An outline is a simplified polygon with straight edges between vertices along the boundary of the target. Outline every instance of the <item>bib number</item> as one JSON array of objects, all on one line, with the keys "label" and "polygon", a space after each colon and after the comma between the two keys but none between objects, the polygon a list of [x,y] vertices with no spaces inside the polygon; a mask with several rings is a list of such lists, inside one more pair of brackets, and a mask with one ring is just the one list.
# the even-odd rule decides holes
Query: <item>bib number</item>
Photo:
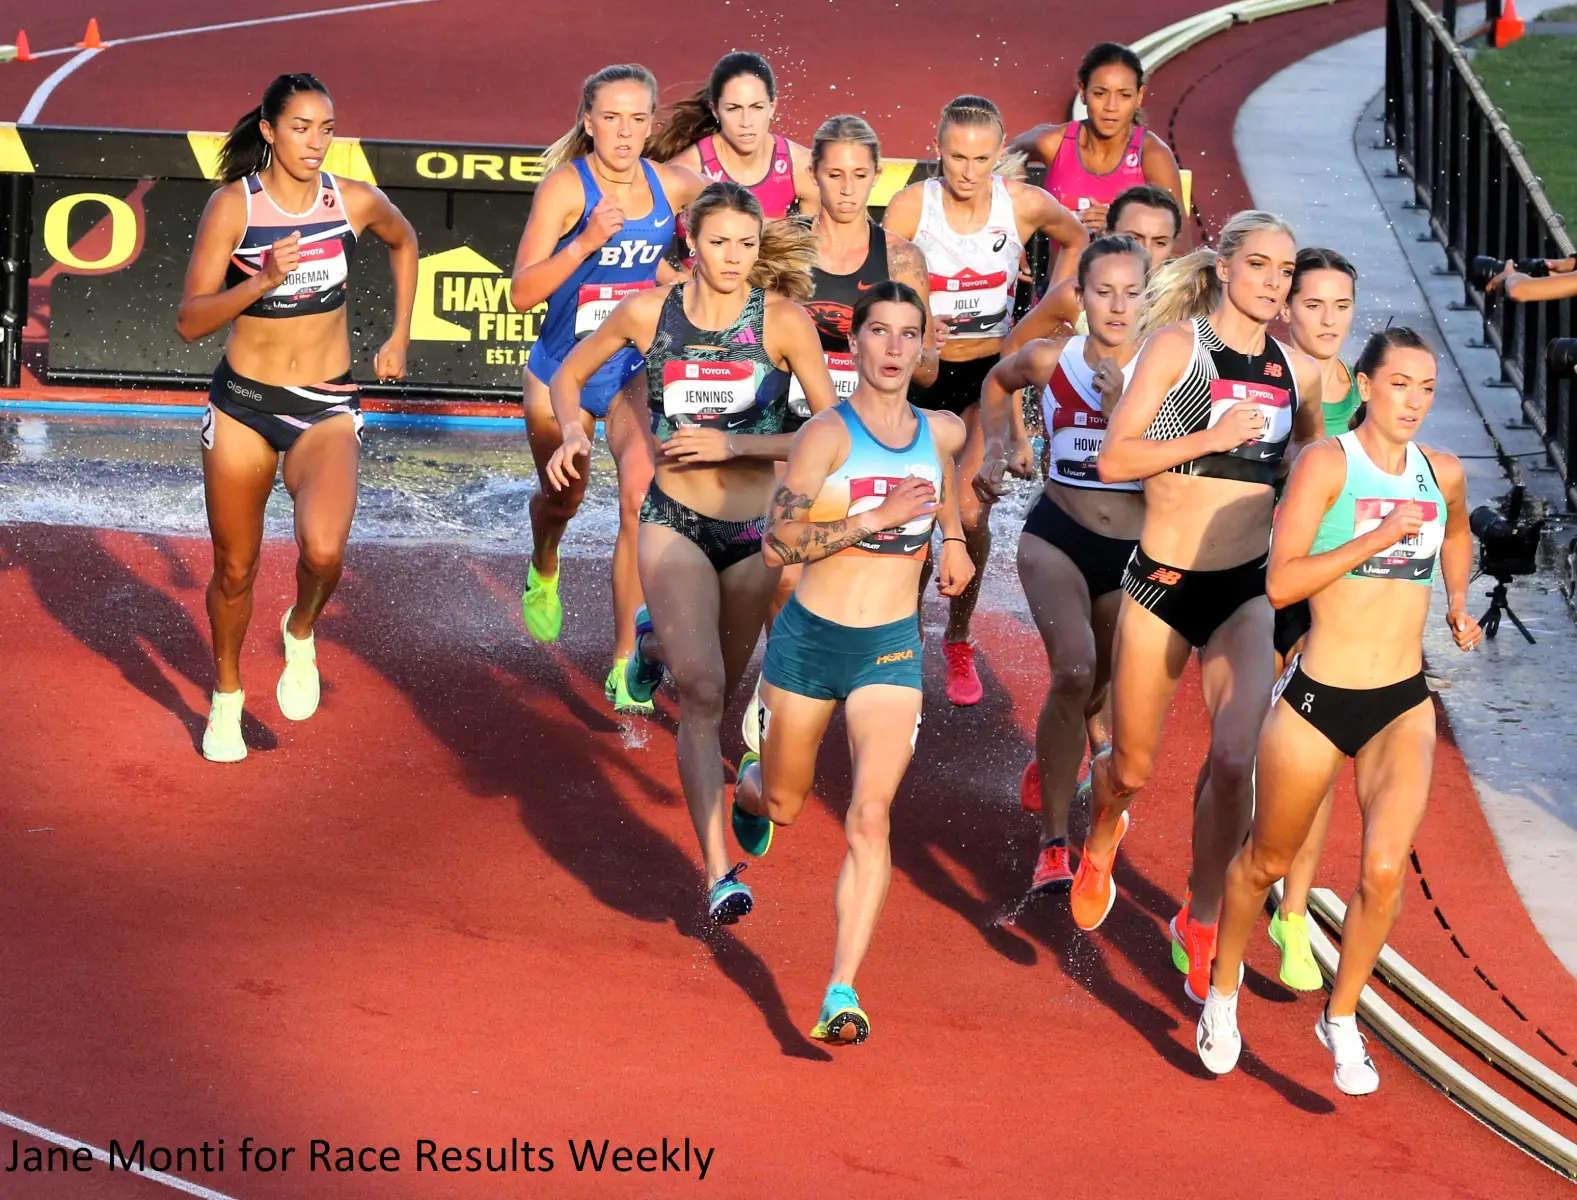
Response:
[{"label": "bib number", "polygon": [[[847,400],[853,393],[858,383],[858,373],[855,367],[852,354],[827,351],[823,355],[833,382],[835,394],[839,401]],[[798,376],[791,377],[788,398],[789,411],[801,419],[808,419],[811,413],[806,395]]]},{"label": "bib number", "polygon": [[[1438,504],[1432,501],[1418,501],[1423,513],[1423,522],[1417,533],[1405,537],[1358,566],[1351,574],[1364,578],[1391,578],[1424,581],[1432,579],[1435,559],[1443,542],[1444,531]],[[1355,539],[1377,529],[1389,513],[1406,501],[1392,498],[1355,498],[1353,533]]]},{"label": "bib number", "polygon": [[619,302],[626,297],[655,286],[655,281],[638,281],[634,282],[606,285],[582,285],[578,291],[574,330],[574,335],[577,340],[584,338],[599,328]]},{"label": "bib number", "polygon": [[1292,431],[1293,415],[1291,395],[1287,390],[1259,383],[1247,383],[1233,380],[1213,379],[1210,383],[1211,408],[1208,427],[1214,427],[1233,406],[1247,400],[1255,402],[1259,408],[1264,426],[1262,437],[1225,452],[1233,456],[1255,461],[1278,460]]},{"label": "bib number", "polygon": [[757,389],[755,365],[748,362],[696,362],[677,360],[664,363],[662,400],[664,414],[674,426],[695,425],[731,431],[741,428],[748,423],[748,414],[755,406]]}]

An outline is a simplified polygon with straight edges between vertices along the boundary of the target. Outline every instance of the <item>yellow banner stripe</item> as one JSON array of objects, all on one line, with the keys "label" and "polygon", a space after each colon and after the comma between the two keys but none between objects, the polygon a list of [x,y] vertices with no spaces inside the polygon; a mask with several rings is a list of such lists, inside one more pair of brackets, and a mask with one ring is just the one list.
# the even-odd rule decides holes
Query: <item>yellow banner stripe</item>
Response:
[{"label": "yellow banner stripe", "polygon": [[35,168],[15,124],[11,123],[0,123],[0,172],[9,173],[33,173]]},{"label": "yellow banner stripe", "polygon": [[[376,184],[376,179],[359,138],[344,137],[335,139],[325,160],[324,169],[339,177],[359,180],[371,184]],[[218,181],[220,153],[226,135],[217,133],[188,131],[187,138],[199,168],[207,179]]]},{"label": "yellow banner stripe", "polygon": [[890,159],[882,162],[877,180],[874,186],[868,203],[875,207],[885,207],[897,193],[910,183],[917,165],[916,159]]}]

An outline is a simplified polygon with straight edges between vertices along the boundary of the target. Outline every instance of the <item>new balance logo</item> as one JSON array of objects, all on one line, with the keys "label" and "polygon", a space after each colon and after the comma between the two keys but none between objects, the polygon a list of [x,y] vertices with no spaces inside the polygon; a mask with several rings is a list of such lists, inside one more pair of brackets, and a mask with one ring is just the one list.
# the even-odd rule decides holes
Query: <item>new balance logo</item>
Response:
[{"label": "new balance logo", "polygon": [[1281,363],[1270,362],[1265,365],[1264,374],[1266,377],[1277,378],[1281,378],[1284,372]]},{"label": "new balance logo", "polygon": [[1147,579],[1166,587],[1174,586],[1182,580],[1182,572],[1164,567],[1159,567],[1149,575]]}]

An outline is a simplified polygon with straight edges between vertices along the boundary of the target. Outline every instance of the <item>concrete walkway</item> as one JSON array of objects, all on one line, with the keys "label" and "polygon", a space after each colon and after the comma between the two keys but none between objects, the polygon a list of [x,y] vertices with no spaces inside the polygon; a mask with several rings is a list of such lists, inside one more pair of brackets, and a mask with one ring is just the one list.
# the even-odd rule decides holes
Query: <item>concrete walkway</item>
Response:
[{"label": "concrete walkway", "polygon": [[[1445,252],[1429,238],[1425,216],[1408,208],[1412,185],[1396,175],[1395,155],[1382,145],[1384,33],[1377,30],[1321,51],[1279,74],[1253,93],[1239,112],[1234,131],[1237,152],[1255,203],[1289,218],[1304,245],[1325,245],[1344,252],[1359,269],[1358,314],[1347,356],[1350,362],[1369,334],[1391,322],[1415,326],[1443,350],[1439,386],[1424,440],[1464,458],[1471,507],[1488,502],[1511,486],[1495,451],[1515,455],[1530,495],[1559,496],[1536,434],[1522,425],[1515,391],[1488,385],[1500,375],[1494,352],[1468,345],[1483,336],[1477,313],[1447,310],[1463,296],[1461,278],[1445,274]],[[1513,584],[1510,602],[1539,641],[1530,646],[1506,623],[1498,639],[1468,657],[1456,652],[1443,621],[1444,595],[1440,586],[1425,641],[1429,670],[1444,681],[1442,700],[1510,874],[1537,928],[1569,970],[1577,976],[1577,630],[1551,570]],[[1487,583],[1473,584],[1476,607],[1487,607]],[[1553,5],[1523,5],[1525,19]],[[1465,11],[1459,27],[1474,24]]]}]

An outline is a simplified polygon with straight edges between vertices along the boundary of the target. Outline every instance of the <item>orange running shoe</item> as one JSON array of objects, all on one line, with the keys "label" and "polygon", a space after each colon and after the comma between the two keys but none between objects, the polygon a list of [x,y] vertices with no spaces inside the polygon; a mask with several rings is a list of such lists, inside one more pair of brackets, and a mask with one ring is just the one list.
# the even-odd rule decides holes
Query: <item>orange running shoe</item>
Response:
[{"label": "orange running shoe", "polygon": [[1205,925],[1193,920],[1185,908],[1168,924],[1175,949],[1179,946],[1188,956],[1188,966],[1184,988],[1187,998],[1202,1005],[1211,985],[1211,971],[1216,950],[1218,929],[1216,924]]},{"label": "orange running shoe", "polygon": [[1020,797],[1022,811],[1036,813],[1041,812],[1042,806],[1040,792],[1040,772],[1038,762],[1033,760],[1025,768],[1020,781]]},{"label": "orange running shoe", "polygon": [[1074,877],[1070,864],[1070,851],[1066,844],[1053,844],[1041,847],[1033,874],[1030,892],[1031,896],[1047,893],[1065,891],[1071,886]]},{"label": "orange running shoe", "polygon": [[1126,809],[1120,816],[1113,850],[1101,861],[1086,848],[1070,889],[1070,906],[1075,923],[1081,930],[1092,932],[1103,923],[1115,902],[1116,890],[1112,877],[1117,851],[1129,827],[1130,820]]}]

